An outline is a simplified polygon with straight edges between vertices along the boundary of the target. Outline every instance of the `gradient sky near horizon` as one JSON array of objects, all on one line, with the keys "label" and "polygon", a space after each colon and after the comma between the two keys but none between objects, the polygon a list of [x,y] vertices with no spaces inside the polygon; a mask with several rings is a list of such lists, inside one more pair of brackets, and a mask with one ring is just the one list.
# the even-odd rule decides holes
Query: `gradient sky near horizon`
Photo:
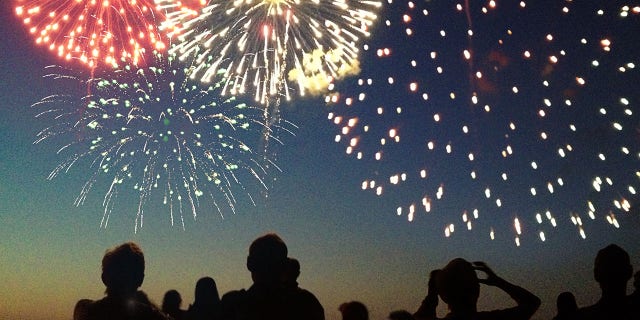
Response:
[{"label": "gradient sky near horizon", "polygon": [[[150,202],[142,228],[134,234],[137,195],[118,198],[107,228],[101,228],[103,190],[96,188],[79,208],[72,204],[92,170],[83,162],[50,181],[45,178],[64,157],[55,153],[60,146],[48,142],[33,144],[37,133],[53,120],[36,116],[41,110],[29,106],[60,88],[44,77],[46,66],[66,63],[36,44],[14,12],[13,1],[4,1],[0,10],[0,273],[0,319],[71,319],[74,303],[81,298],[100,299],[104,290],[100,277],[100,261],[105,249],[130,240],[140,243],[148,264],[143,289],[159,304],[165,291],[176,288],[183,296],[183,308],[192,301],[195,282],[202,276],[214,277],[221,293],[251,285],[245,262],[250,241],[267,232],[279,233],[302,266],[300,285],[314,292],[324,306],[327,319],[339,319],[338,305],[356,299],[368,305],[371,319],[384,319],[390,311],[400,309],[415,311],[424,297],[428,272],[456,257],[485,261],[501,276],[534,292],[544,300],[534,319],[549,319],[555,314],[555,298],[561,291],[573,291],[581,306],[596,302],[599,288],[592,278],[592,262],[598,249],[615,242],[627,250],[636,269],[640,268],[640,219],[630,187],[639,190],[639,69],[640,13],[637,4],[619,0],[598,4],[559,0],[548,6],[531,2],[473,1],[467,12],[464,1],[385,1],[369,38],[363,40],[359,75],[338,81],[327,103],[323,97],[296,97],[281,106],[283,117],[298,125],[294,136],[282,136],[283,144],[269,149],[283,171],[270,176],[268,196],[254,195],[255,205],[239,200],[234,213],[226,211],[224,217],[204,204],[195,222],[187,213],[184,227],[170,224],[168,209],[159,202]],[[481,309],[510,306],[508,296],[496,290],[482,288]],[[625,198],[630,205],[629,212],[616,208],[613,201]],[[595,177],[601,177],[600,192],[594,190]],[[597,208],[591,219],[587,200]],[[606,220],[614,216],[619,228]]]}]

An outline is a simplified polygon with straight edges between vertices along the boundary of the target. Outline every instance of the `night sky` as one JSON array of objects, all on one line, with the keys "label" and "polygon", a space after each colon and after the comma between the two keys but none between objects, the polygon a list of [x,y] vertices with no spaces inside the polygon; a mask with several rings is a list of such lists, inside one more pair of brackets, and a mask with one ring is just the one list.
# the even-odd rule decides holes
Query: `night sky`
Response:
[{"label": "night sky", "polygon": [[[597,4],[560,0],[549,6],[534,3],[469,1],[471,6],[452,1],[384,2],[369,36],[360,43],[360,75],[337,80],[331,91],[320,97],[296,96],[280,105],[282,118],[296,125],[292,135],[279,131],[280,145],[271,140],[267,153],[283,172],[269,171],[266,192],[252,178],[233,186],[237,196],[234,211],[220,201],[220,212],[204,200],[197,209],[197,219],[184,210],[184,227],[178,218],[172,226],[169,209],[156,194],[146,201],[144,223],[135,233],[138,193],[125,185],[113,203],[108,226],[101,227],[103,199],[112,176],[102,175],[81,206],[73,203],[95,169],[86,158],[50,181],[47,177],[70,153],[57,153],[69,135],[33,144],[39,131],[57,122],[52,117],[38,116],[47,106],[31,106],[47,96],[67,90],[46,76],[46,66],[61,65],[81,74],[87,67],[57,58],[54,53],[35,43],[13,9],[13,1],[3,1],[0,14],[0,143],[0,319],[69,319],[78,298],[100,299],[105,291],[100,279],[100,261],[106,249],[130,240],[141,244],[148,264],[143,288],[157,304],[169,288],[182,293],[184,309],[192,302],[195,283],[202,275],[215,278],[220,294],[252,285],[244,263],[251,240],[268,232],[277,232],[288,245],[289,255],[301,261],[300,286],[314,292],[324,307],[327,319],[339,319],[338,305],[355,299],[368,305],[371,319],[383,319],[394,309],[416,310],[426,293],[428,273],[456,257],[487,262],[498,275],[539,295],[544,303],[533,319],[550,319],[555,313],[555,298],[561,291],[573,291],[580,306],[596,302],[600,291],[592,276],[593,259],[599,249],[613,242],[628,250],[635,268],[640,268],[640,219],[637,208],[640,172],[638,62],[640,9],[632,3],[608,1]],[[506,293],[482,287],[479,310],[512,306]],[[439,316],[447,312],[441,302]]]}]

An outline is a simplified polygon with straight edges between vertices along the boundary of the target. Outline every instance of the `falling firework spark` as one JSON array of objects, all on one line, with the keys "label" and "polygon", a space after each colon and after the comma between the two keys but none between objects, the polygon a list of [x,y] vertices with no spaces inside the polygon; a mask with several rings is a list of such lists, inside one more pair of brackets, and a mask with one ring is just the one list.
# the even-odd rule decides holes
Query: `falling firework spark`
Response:
[{"label": "falling firework spark", "polygon": [[527,232],[545,242],[561,223],[573,225],[583,239],[587,234],[587,221],[605,221],[618,229],[620,220],[637,206],[640,170],[638,140],[638,90],[634,87],[637,82],[637,33],[610,34],[610,25],[620,26],[614,30],[631,30],[640,16],[640,7],[579,3],[564,1],[550,6],[522,1],[513,3],[490,1],[481,4],[390,2],[386,26],[364,48],[362,60],[369,68],[363,68],[360,79],[338,83],[325,99],[331,110],[328,118],[340,129],[334,140],[345,146],[346,153],[364,165],[374,165],[373,174],[362,179],[361,188],[396,202],[396,213],[412,221],[421,213],[444,213],[444,235],[449,236],[459,229],[478,230],[494,239],[506,228],[511,229],[517,246]]}]

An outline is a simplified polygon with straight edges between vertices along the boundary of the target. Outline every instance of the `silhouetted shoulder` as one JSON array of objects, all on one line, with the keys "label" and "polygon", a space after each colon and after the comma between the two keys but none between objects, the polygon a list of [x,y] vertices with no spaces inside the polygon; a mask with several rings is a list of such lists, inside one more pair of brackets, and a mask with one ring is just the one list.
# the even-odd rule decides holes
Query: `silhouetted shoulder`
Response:
[{"label": "silhouetted shoulder", "polygon": [[141,302],[134,299],[119,300],[107,297],[92,303],[86,308],[85,318],[78,318],[84,320],[135,320],[169,320],[161,311],[152,305]]},{"label": "silhouetted shoulder", "polygon": [[236,290],[230,291],[224,294],[221,299],[221,304],[223,308],[228,305],[233,305],[237,303],[239,303],[247,299],[247,291],[243,289],[240,290]]},{"label": "silhouetted shoulder", "polygon": [[640,313],[638,313],[638,307],[634,305],[628,300],[623,300],[610,303],[605,303],[602,301],[590,306],[580,308],[581,319],[586,320],[605,320],[609,319],[624,320],[636,320],[640,319]]},{"label": "silhouetted shoulder", "polygon": [[95,301],[88,299],[80,299],[76,304],[74,308],[73,319],[76,320],[80,320],[87,319],[89,306],[90,307],[93,303]]},{"label": "silhouetted shoulder", "polygon": [[514,308],[502,309],[503,310],[482,311],[478,312],[476,318],[473,320],[505,320],[530,319],[531,315],[529,311],[524,311],[518,307],[512,307]]},{"label": "silhouetted shoulder", "polygon": [[296,288],[289,293],[289,299],[291,302],[291,306],[293,314],[297,316],[303,317],[310,320],[324,320],[324,309],[314,294],[307,290],[300,288]]},{"label": "silhouetted shoulder", "polygon": [[220,301],[220,316],[222,320],[245,319],[247,318],[243,316],[247,311],[248,299],[247,291],[243,289],[228,292],[223,295]]}]

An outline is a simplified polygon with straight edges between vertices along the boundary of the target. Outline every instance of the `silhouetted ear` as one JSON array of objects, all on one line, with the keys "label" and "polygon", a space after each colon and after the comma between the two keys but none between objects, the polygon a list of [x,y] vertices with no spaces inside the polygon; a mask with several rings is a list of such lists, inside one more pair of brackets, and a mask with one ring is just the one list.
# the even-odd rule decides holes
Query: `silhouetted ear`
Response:
[{"label": "silhouetted ear", "polygon": [[254,272],[255,264],[255,259],[251,257],[253,256],[248,256],[247,259],[246,265],[248,270],[251,272]]},{"label": "silhouetted ear", "polygon": [[106,278],[106,274],[105,276],[104,271],[101,275],[101,279],[104,285],[107,286],[107,282],[108,282]]},{"label": "silhouetted ear", "polygon": [[139,280],[136,287],[137,288],[141,286],[144,280],[145,275],[143,271],[142,273],[138,279],[139,279]]}]

